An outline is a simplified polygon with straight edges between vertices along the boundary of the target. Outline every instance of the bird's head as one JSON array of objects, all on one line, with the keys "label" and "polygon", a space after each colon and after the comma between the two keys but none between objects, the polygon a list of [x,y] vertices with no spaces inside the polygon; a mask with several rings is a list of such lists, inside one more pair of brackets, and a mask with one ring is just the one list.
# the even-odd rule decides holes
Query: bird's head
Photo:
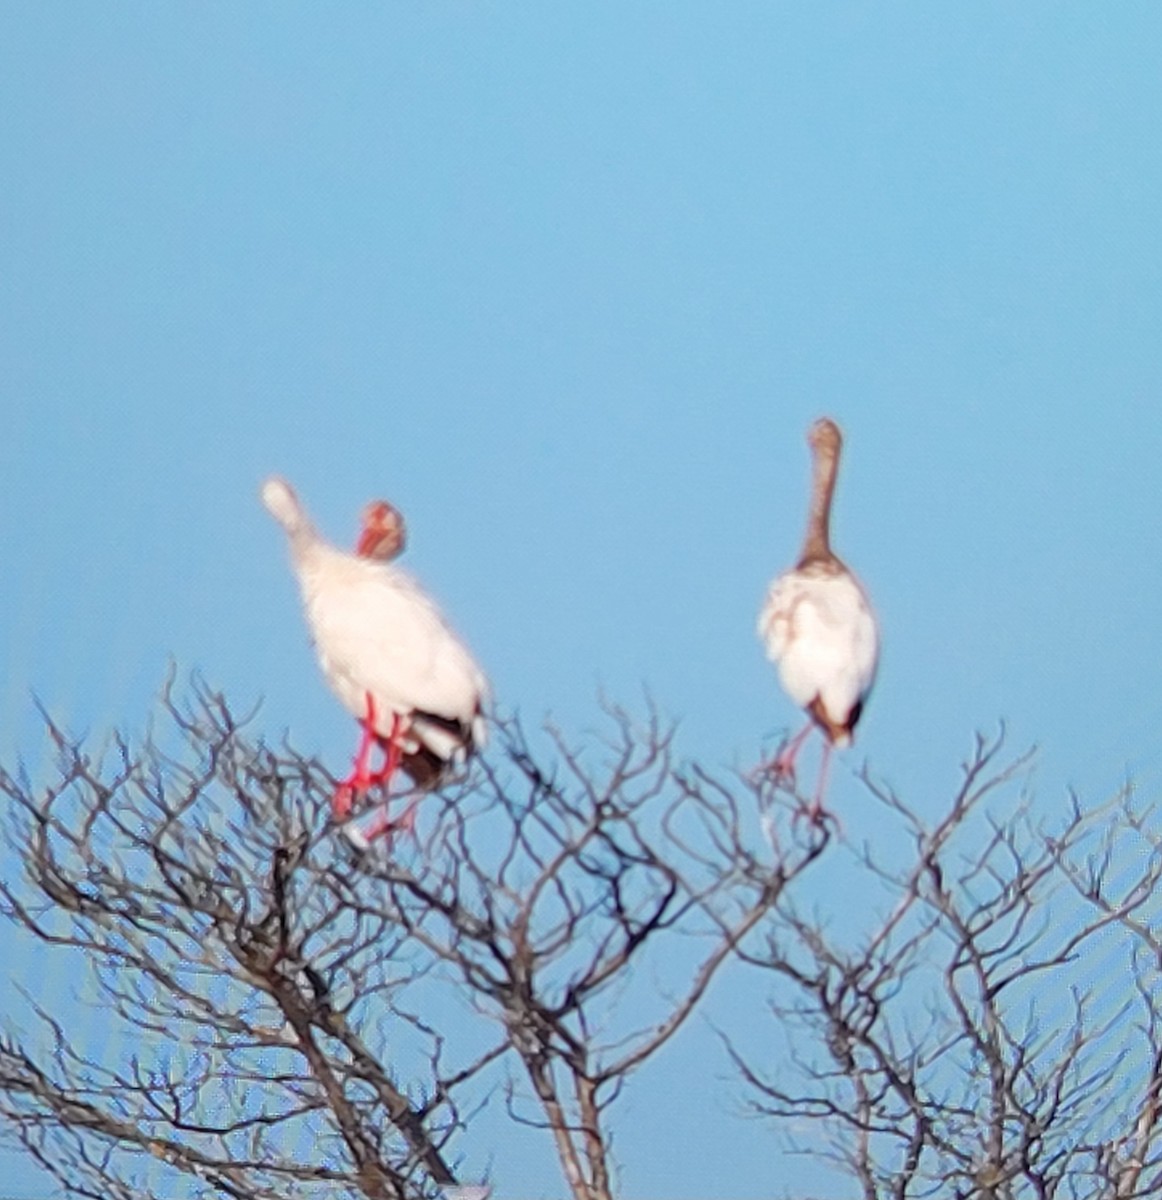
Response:
[{"label": "bird's head", "polygon": [[363,511],[361,530],[356,547],[356,553],[361,557],[382,561],[391,561],[403,551],[406,543],[406,528],[402,514],[392,505],[381,499],[368,504]]},{"label": "bird's head", "polygon": [[808,433],[808,442],[812,450],[817,453],[823,452],[837,455],[842,443],[842,434],[837,424],[831,419],[826,416],[815,421],[811,426]]}]

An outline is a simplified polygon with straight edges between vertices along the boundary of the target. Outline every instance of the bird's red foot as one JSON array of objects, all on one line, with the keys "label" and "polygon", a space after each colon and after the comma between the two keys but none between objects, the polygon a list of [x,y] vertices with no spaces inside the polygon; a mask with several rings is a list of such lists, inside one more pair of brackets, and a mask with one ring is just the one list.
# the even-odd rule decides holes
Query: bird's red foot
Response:
[{"label": "bird's red foot", "polygon": [[392,820],[388,814],[387,806],[383,805],[370,821],[361,828],[354,825],[347,825],[343,831],[349,842],[360,850],[365,850],[374,842],[382,839],[384,846],[389,850],[398,831],[416,836],[415,828],[418,800],[413,800],[397,820]]},{"label": "bird's red foot", "polygon": [[793,789],[795,784],[796,776],[793,755],[789,756],[781,752],[770,760],[762,763],[750,773],[749,779],[753,783],[758,784],[769,780],[778,785],[787,785]]},{"label": "bird's red foot", "polygon": [[756,786],[769,781],[779,782],[779,778],[776,772],[776,759],[761,761],[752,769],[748,772],[746,777],[749,783]]},{"label": "bird's red foot", "polygon": [[760,766],[756,772],[757,779],[771,779],[777,784],[787,784],[793,789],[796,781],[795,762],[801,748],[812,727],[810,721],[802,730],[783,744],[770,762]]},{"label": "bird's red foot", "polygon": [[800,804],[792,813],[792,828],[796,828],[800,821],[805,820],[811,825],[822,830],[828,823],[832,824],[837,835],[841,835],[843,831],[841,823],[837,815],[824,808],[817,797],[815,800],[807,804]]},{"label": "bird's red foot", "polygon": [[339,786],[332,798],[331,804],[332,818],[336,821],[342,821],[349,816],[353,807],[356,793],[353,784],[348,781]]},{"label": "bird's red foot", "polygon": [[801,821],[806,821],[813,825],[822,826],[830,815],[818,803],[812,802],[807,804],[801,803],[793,810],[791,819],[793,828]]},{"label": "bird's red foot", "polygon": [[350,815],[358,799],[381,781],[367,772],[366,767],[357,763],[355,771],[339,784],[332,798],[331,804],[332,816],[335,821],[342,821]]}]

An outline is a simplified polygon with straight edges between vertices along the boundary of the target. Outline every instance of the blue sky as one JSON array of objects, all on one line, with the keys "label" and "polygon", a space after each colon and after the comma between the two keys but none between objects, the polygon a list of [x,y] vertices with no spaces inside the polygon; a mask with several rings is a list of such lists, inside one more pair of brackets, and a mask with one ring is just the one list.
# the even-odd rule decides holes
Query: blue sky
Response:
[{"label": "blue sky", "polygon": [[[881,619],[884,647],[878,686],[831,795],[857,834],[876,834],[849,770],[865,758],[923,811],[944,800],[974,730],[1007,720],[1015,747],[1038,743],[1037,790],[1104,798],[1130,771],[1148,788],[1159,780],[1157,664],[1162,622],[1156,471],[1162,452],[1162,74],[1156,69],[1162,14],[1154,4],[507,3],[69,5],[40,1],[7,5],[0,22],[0,541],[9,568],[0,591],[0,750],[39,761],[30,691],[75,729],[141,728],[171,656],[245,701],[265,696],[264,721],[340,765],[353,744],[350,722],[323,688],[306,643],[279,533],[256,501],[265,474],[287,474],[330,535],[349,542],[360,505],[383,494],[408,515],[411,566],[440,598],[488,670],[501,704],[579,732],[594,723],[597,690],[634,705],[645,687],[681,725],[682,750],[720,765],[754,763],[763,738],[797,721],[752,633],[766,581],[794,559],[804,520],[808,422],[828,412],[848,435],[836,511],[835,546],[864,579]],[[712,1096],[655,1122],[647,1071],[625,1102],[633,1118],[619,1136],[627,1199],[769,1196],[782,1180],[778,1143],[759,1125],[734,1120],[738,1098],[712,1045],[691,1040],[688,1071],[709,1080]],[[500,1167],[506,1195],[559,1195],[550,1165]]]}]

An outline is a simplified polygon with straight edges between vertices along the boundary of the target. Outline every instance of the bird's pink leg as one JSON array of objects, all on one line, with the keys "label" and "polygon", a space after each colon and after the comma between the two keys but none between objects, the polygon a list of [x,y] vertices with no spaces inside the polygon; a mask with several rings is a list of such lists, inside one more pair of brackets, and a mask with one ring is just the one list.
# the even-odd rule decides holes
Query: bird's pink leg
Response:
[{"label": "bird's pink leg", "polygon": [[809,720],[805,727],[778,751],[767,770],[777,778],[785,778],[793,781],[795,777],[795,760],[814,724]]},{"label": "bird's pink leg", "polygon": [[373,696],[366,692],[366,716],[361,722],[361,739],[356,755],[351,775],[341,783],[332,800],[332,815],[335,820],[342,820],[350,813],[355,797],[359,792],[367,790],[375,780],[367,771],[372,743],[376,740],[375,728],[376,710]]},{"label": "bird's pink leg", "polygon": [[815,796],[805,815],[814,824],[822,824],[824,818],[828,816],[823,805],[823,799],[825,794],[832,746],[830,740],[825,738],[824,742],[819,776]]}]

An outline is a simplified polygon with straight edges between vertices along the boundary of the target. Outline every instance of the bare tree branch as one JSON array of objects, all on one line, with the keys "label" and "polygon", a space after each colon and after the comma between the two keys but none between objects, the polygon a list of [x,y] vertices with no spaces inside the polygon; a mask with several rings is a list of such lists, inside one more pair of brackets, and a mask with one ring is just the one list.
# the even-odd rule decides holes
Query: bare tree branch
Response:
[{"label": "bare tree branch", "polygon": [[[1162,1158],[1157,1149],[1162,1041],[1152,999],[1157,994],[1158,954],[1147,909],[1162,870],[1162,853],[1125,799],[1089,815],[1074,801],[1063,829],[1051,837],[1034,823],[1026,800],[1011,801],[1029,757],[1001,762],[1001,737],[978,738],[951,803],[933,826],[865,772],[863,783],[897,823],[896,848],[910,841],[914,854],[887,866],[868,848],[857,856],[848,888],[886,898],[887,910],[841,937],[826,914],[803,915],[788,893],[765,923],[765,944],[742,955],[751,965],[774,975],[770,1010],[792,1046],[772,1067],[761,1071],[735,1035],[725,1038],[755,1109],[781,1122],[818,1124],[826,1142],[812,1146],[857,1180],[864,1197],[957,1196],[1145,1196],[1159,1186]],[[1096,993],[1092,955],[1116,927],[1121,929],[1126,988],[1116,1006]],[[1109,884],[1114,862],[1146,863],[1115,895]],[[1153,847],[1145,860],[1125,843],[1131,833]],[[999,820],[987,808],[995,799],[1006,809]]]},{"label": "bare tree branch", "polygon": [[[672,729],[650,708],[642,720],[607,704],[602,734],[579,745],[552,728],[530,739],[516,721],[499,721],[489,756],[422,802],[416,837],[356,855],[328,819],[334,778],[289,745],[269,746],[212,690],[196,682],[185,703],[165,692],[161,731],[139,741],[118,734],[98,753],[44,717],[56,764],[44,782],[0,767],[3,833],[24,870],[0,882],[0,910],[26,938],[70,965],[73,996],[48,996],[24,979],[24,1001],[0,1027],[0,1126],[73,1197],[171,1196],[179,1179],[189,1195],[265,1200],[283,1196],[428,1200],[457,1186],[465,1157],[496,1153],[472,1139],[475,1115],[499,1092],[512,1119],[550,1139],[572,1200],[612,1200],[617,1190],[613,1112],[627,1085],[699,1014],[714,1015],[714,982],[724,975],[767,994],[769,1008],[720,1033],[753,1109],[772,1120],[790,1146],[852,1179],[863,1197],[1145,1197],[1162,1191],[1162,912],[1162,839],[1130,791],[1089,812],[1074,797],[1055,824],[1022,792],[1028,757],[1002,758],[1002,738],[977,738],[949,802],[931,822],[865,770],[860,782],[885,815],[873,845],[855,848],[830,826],[810,823],[787,779],[720,774],[676,760]],[[77,1030],[77,1014],[95,1006],[115,1036],[98,1045]],[[1124,982],[1114,1003],[1094,967],[1097,951]]]}]

